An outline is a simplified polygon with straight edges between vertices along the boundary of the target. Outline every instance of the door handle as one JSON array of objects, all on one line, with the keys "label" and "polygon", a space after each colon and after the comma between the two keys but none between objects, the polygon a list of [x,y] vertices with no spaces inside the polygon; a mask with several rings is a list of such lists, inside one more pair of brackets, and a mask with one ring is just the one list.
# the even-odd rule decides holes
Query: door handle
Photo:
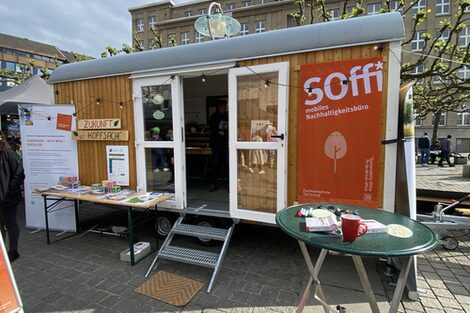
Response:
[{"label": "door handle", "polygon": [[284,134],[279,134],[281,135],[271,135],[271,138],[278,138],[282,140],[284,140]]}]

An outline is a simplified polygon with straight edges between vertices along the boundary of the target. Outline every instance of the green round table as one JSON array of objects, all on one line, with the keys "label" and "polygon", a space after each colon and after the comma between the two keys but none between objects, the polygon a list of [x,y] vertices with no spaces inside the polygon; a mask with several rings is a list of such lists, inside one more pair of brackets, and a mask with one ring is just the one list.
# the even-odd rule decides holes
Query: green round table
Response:
[{"label": "green round table", "polygon": [[[337,312],[326,303],[318,276],[320,270],[328,251],[340,252],[351,255],[365,292],[368,297],[372,312],[380,312],[363,264],[361,257],[376,257],[380,258],[399,257],[403,259],[399,277],[389,312],[397,312],[414,255],[427,251],[436,246],[438,239],[437,235],[428,227],[405,216],[384,211],[357,206],[331,203],[308,203],[297,205],[286,208],[277,213],[276,222],[280,229],[298,241],[310,273],[310,279],[304,291],[296,311],[301,313],[313,284],[315,298],[322,304],[325,312]],[[358,238],[353,242],[344,242],[341,235],[317,232],[307,232],[305,226],[305,218],[297,217],[297,212],[302,208],[319,208],[326,209],[330,206],[344,210],[349,210],[357,214],[363,219],[373,219],[385,225],[396,224],[406,227],[413,232],[412,237],[400,238],[385,233],[368,233]],[[305,245],[321,248],[321,252],[314,267]]]}]

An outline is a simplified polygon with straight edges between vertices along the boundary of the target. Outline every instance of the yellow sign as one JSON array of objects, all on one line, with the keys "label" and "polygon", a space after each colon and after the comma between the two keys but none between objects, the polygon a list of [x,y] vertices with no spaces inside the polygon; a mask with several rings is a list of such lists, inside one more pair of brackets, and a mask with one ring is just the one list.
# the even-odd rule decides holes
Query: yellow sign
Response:
[{"label": "yellow sign", "polygon": [[82,140],[105,141],[128,141],[128,130],[95,130],[93,131],[76,131],[72,132],[72,139],[77,140]]},{"label": "yellow sign", "polygon": [[121,127],[121,119],[117,118],[111,118],[107,119],[82,119],[78,120],[78,129],[84,130],[99,129],[120,129]]}]

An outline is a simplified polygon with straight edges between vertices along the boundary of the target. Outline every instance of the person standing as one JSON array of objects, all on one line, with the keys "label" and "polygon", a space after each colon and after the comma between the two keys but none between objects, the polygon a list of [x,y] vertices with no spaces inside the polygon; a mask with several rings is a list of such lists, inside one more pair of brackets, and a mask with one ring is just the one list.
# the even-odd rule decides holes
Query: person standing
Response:
[{"label": "person standing", "polygon": [[430,140],[428,137],[428,133],[426,132],[425,131],[424,136],[420,137],[418,141],[418,148],[420,149],[421,157],[421,165],[424,166],[428,166],[428,163],[430,155]]},{"label": "person standing", "polygon": [[211,131],[210,142],[209,144],[212,151],[212,159],[213,171],[212,184],[209,192],[215,192],[218,188],[218,179],[222,172],[228,172],[228,124],[227,101],[223,99],[219,99],[217,104],[216,111],[211,115],[209,123]]},{"label": "person standing", "polygon": [[8,255],[11,263],[19,257],[18,251],[19,229],[16,218],[17,218],[17,207],[22,197],[21,192],[21,188],[24,178],[24,173],[22,163],[14,150],[12,150],[2,132],[0,134],[0,230],[5,241],[5,235],[8,234],[8,240],[9,244]]},{"label": "person standing", "polygon": [[441,167],[443,167],[443,162],[445,159],[448,164],[450,168],[454,166],[450,161],[450,157],[452,142],[451,140],[452,136],[450,135],[448,135],[446,139],[444,139],[441,143],[441,156],[440,160],[438,164]]}]

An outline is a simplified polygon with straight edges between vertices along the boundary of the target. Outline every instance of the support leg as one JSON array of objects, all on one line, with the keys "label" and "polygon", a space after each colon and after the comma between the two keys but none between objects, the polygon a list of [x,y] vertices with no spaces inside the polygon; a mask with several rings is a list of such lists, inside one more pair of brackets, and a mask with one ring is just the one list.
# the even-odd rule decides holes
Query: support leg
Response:
[{"label": "support leg", "polygon": [[79,232],[79,214],[78,209],[79,211],[78,201],[80,200],[76,199],[75,200],[74,202],[75,216],[76,230],[76,234],[80,233]]},{"label": "support leg", "polygon": [[46,230],[46,239],[48,246],[50,243],[50,236],[49,229],[48,212],[47,197],[45,196],[43,196],[44,200],[44,207]]},{"label": "support leg", "polygon": [[363,288],[366,295],[367,295],[371,309],[373,313],[380,313],[376,298],[374,294],[368,278],[367,273],[363,264],[361,257],[356,255],[352,255],[353,260]]},{"label": "support leg", "polygon": [[132,211],[132,207],[128,207],[128,230],[129,234],[128,238],[130,257],[130,262],[131,266],[134,266],[135,264],[134,245],[134,239],[133,222]]},{"label": "support leg", "polygon": [[311,286],[314,285],[313,291],[315,299],[319,301],[323,307],[323,308],[326,313],[331,312],[337,312],[331,308],[326,301],[318,276],[327,253],[329,251],[323,248],[314,267],[305,243],[301,241],[298,241],[305,261],[310,274],[310,278],[308,282],[302,295],[297,308],[296,313],[302,312],[309,295]]},{"label": "support leg", "polygon": [[395,290],[389,311],[389,313],[396,313],[398,309],[402,296],[404,288],[405,287],[409,271],[412,263],[413,257],[404,257],[403,259],[403,263],[400,269],[400,273]]}]

